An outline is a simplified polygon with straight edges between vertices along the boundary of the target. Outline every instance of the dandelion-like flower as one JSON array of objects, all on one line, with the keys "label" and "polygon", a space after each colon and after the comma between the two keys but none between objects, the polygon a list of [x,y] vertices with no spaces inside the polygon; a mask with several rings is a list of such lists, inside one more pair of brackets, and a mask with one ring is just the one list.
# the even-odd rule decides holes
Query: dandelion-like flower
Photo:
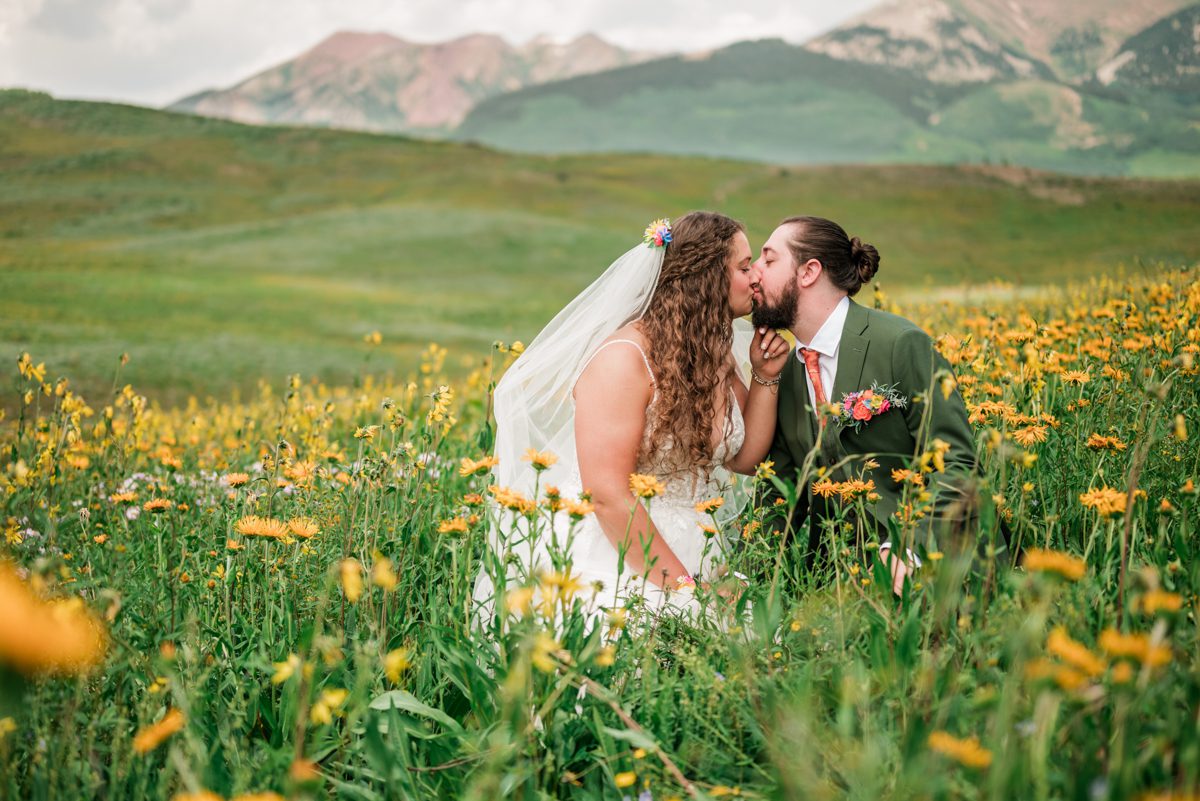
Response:
[{"label": "dandelion-like flower", "polygon": [[671,224],[669,218],[662,218],[654,220],[645,228],[643,240],[649,247],[662,247],[670,243],[672,239]]},{"label": "dandelion-like flower", "polygon": [[637,496],[646,499],[653,498],[664,493],[666,489],[664,484],[656,477],[652,475],[635,473],[630,475],[630,479],[629,483],[631,491]]},{"label": "dandelion-like flower", "polygon": [[342,559],[339,568],[341,583],[346,599],[352,604],[357,602],[361,596],[363,591],[362,567],[358,560],[353,558]]},{"label": "dandelion-like flower", "polygon": [[990,751],[980,745],[979,740],[974,736],[964,739],[960,739],[943,731],[934,731],[928,738],[929,747],[934,751],[949,757],[966,766],[979,769],[987,768],[992,763],[992,755]]},{"label": "dandelion-like flower", "polygon": [[1086,573],[1086,564],[1083,560],[1062,552],[1050,550],[1032,548],[1025,551],[1023,563],[1025,570],[1056,573],[1072,581],[1079,581]]},{"label": "dandelion-like flower", "polygon": [[1107,487],[1100,487],[1081,494],[1079,498],[1081,503],[1084,507],[1095,509],[1100,516],[1107,517],[1126,512],[1126,493]]},{"label": "dandelion-like flower", "polygon": [[411,665],[411,655],[410,651],[406,646],[389,651],[384,658],[384,666],[385,674],[390,682],[394,684],[398,684],[401,676]]},{"label": "dandelion-like flower", "polygon": [[288,534],[289,530],[288,525],[278,519],[262,517],[255,515],[250,515],[240,518],[235,524],[235,531],[241,535],[273,539],[284,539]]},{"label": "dandelion-like flower", "polygon": [[237,488],[245,485],[250,481],[250,477],[247,473],[241,472],[234,472],[223,475],[221,481],[231,488]]},{"label": "dandelion-like flower", "polygon": [[133,741],[133,750],[139,754],[144,754],[155,749],[174,734],[183,729],[186,723],[186,718],[180,710],[172,708],[166,712],[162,719],[139,730]]},{"label": "dandelion-like flower", "polygon": [[1152,590],[1143,594],[1139,601],[1139,608],[1144,614],[1151,615],[1161,612],[1178,612],[1183,606],[1183,597],[1177,593],[1158,590]]},{"label": "dandelion-like flower", "polygon": [[546,470],[558,461],[558,456],[550,452],[540,452],[532,448],[528,448],[524,453],[523,460],[531,463],[534,469],[539,472]]},{"label": "dandelion-like flower", "polygon": [[316,521],[309,517],[297,517],[290,519],[287,523],[287,528],[290,533],[296,537],[302,539],[310,539],[314,536],[319,533],[320,529]]},{"label": "dandelion-like flower", "polygon": [[1072,639],[1063,627],[1057,627],[1050,634],[1047,643],[1047,651],[1078,670],[1089,676],[1099,676],[1105,671],[1106,667],[1104,660],[1094,654],[1084,645]]},{"label": "dandelion-like flower", "polygon": [[463,457],[460,461],[459,476],[466,477],[484,474],[494,467],[499,463],[499,459],[493,456],[489,456],[478,460],[473,460],[467,457]]},{"label": "dandelion-like flower", "polygon": [[1110,656],[1116,658],[1134,658],[1149,667],[1158,667],[1169,663],[1172,657],[1169,646],[1153,642],[1149,636],[1144,634],[1124,634],[1112,628],[1102,631],[1099,641],[1102,650]]},{"label": "dandelion-like flower", "polygon": [[144,511],[157,514],[170,510],[172,507],[172,503],[169,499],[161,498],[154,498],[144,503],[142,507]]},{"label": "dandelion-like flower", "polygon": [[0,665],[8,665],[23,673],[34,674],[46,671],[58,673],[82,673],[102,661],[106,648],[106,633],[100,621],[78,597],[58,600],[42,600],[19,577],[12,565],[0,561]]}]

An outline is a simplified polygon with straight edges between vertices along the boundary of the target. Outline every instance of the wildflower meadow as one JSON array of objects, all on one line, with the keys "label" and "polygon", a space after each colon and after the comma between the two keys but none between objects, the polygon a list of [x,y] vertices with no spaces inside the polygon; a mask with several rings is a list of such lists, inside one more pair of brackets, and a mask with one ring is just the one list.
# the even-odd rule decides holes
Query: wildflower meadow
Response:
[{"label": "wildflower meadow", "polygon": [[[577,581],[570,564],[505,586],[487,620],[471,601],[476,574],[505,569],[486,545],[490,531],[533,526],[557,510],[581,520],[592,512],[587,498],[563,498],[550,486],[530,498],[491,483],[490,390],[522,348],[518,342],[471,354],[429,345],[413,375],[389,382],[366,370],[351,384],[330,387],[299,374],[245,398],[156,406],[121,379],[125,360],[112,364],[112,390],[83,397],[38,353],[11,353],[0,438],[0,799],[26,799],[687,799],[691,798],[1176,799],[1200,797],[1200,691],[1198,494],[1200,475],[1200,269],[1159,268],[975,303],[908,304],[897,310],[926,327],[951,365],[927,391],[964,394],[981,459],[971,549],[912,538],[923,564],[897,596],[873,548],[836,519],[827,530],[829,568],[808,573],[789,557],[787,534],[768,524],[775,502],[752,503],[731,518],[712,500],[710,535],[723,541],[747,589],[730,597],[696,591],[709,616],[653,618],[635,605],[594,618],[579,611],[595,588]],[[930,477],[942,469],[936,441],[891,476],[906,487],[894,531],[918,533],[931,510]],[[848,509],[873,503],[873,482],[812,474],[813,489]],[[795,497],[766,462],[751,481],[754,498]],[[653,509],[657,481],[635,476],[638,495]],[[555,455],[530,453],[527,468],[536,472]],[[879,288],[861,302],[895,308]]]}]

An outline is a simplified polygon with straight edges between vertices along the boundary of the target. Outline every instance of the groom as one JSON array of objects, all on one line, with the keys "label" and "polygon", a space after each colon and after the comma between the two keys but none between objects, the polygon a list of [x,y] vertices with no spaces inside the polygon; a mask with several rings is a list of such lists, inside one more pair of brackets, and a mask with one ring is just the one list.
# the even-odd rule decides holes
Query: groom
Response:
[{"label": "groom", "polygon": [[[928,491],[919,539],[926,545],[930,526],[954,516],[946,512],[967,496],[963,491],[976,467],[973,437],[963,399],[955,387],[948,363],[937,353],[929,336],[913,323],[895,315],[861,306],[850,299],[878,272],[879,255],[875,247],[848,236],[840,225],[824,218],[803,216],[784,220],[765,243],[755,267],[760,275],[754,318],[755,326],[790,330],[798,345],[778,379],[779,402],[776,430],[770,456],[778,477],[797,484],[799,498],[791,523],[794,531],[809,520],[806,562],[811,567],[826,535],[822,521],[833,517],[840,502],[822,479],[838,482],[858,478],[873,481],[878,498],[865,503],[870,519],[859,521],[879,536],[880,557],[889,565],[896,591],[920,559],[900,539],[913,539],[898,522],[901,517],[913,518],[922,509],[918,496]],[[870,389],[890,388],[886,410],[878,400],[853,404],[843,420],[832,417],[829,403],[843,408],[844,395]]]}]

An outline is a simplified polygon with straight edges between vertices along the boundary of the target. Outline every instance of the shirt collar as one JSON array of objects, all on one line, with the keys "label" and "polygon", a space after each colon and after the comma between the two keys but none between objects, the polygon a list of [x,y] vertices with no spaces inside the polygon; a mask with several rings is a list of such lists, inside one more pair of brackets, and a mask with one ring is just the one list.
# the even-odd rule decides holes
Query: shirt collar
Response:
[{"label": "shirt collar", "polygon": [[831,312],[813,338],[809,344],[800,343],[796,350],[797,358],[804,359],[800,353],[800,348],[807,348],[816,351],[823,356],[832,358],[837,355],[850,303],[849,296],[843,296]]}]

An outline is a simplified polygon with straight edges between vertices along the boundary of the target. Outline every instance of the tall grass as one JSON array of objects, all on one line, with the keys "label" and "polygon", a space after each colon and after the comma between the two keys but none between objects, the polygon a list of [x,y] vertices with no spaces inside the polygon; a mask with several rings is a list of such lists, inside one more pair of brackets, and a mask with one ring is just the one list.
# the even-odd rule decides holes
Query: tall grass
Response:
[{"label": "tall grass", "polygon": [[[11,384],[17,412],[2,423],[3,557],[18,566],[20,589],[0,589],[0,796],[7,798],[168,798],[207,791],[225,797],[272,791],[291,798],[719,798],[1080,798],[1183,797],[1200,792],[1196,603],[1200,580],[1195,533],[1200,456],[1192,438],[1200,422],[1200,290],[1194,268],[1123,282],[1103,280],[1002,304],[902,308],[937,335],[971,411],[982,461],[978,554],[922,543],[925,565],[897,598],[872,550],[854,547],[854,531],[831,529],[829,571],[805,572],[753,508],[720,532],[732,545],[732,566],[751,578],[744,606],[712,599],[713,619],[656,618],[635,607],[591,622],[576,606],[593,590],[572,583],[569,570],[507,587],[489,630],[476,619],[470,595],[481,564],[500,571],[484,544],[488,520],[541,519],[547,498],[493,500],[483,460],[490,446],[488,391],[513,354],[500,345],[450,386],[446,350],[431,345],[412,380],[385,386],[367,372],[352,386],[331,387],[297,376],[278,387],[263,382],[254,398],[158,408],[123,383],[116,363],[111,394],[86,401],[35,359],[21,358]],[[12,599],[19,593],[80,599],[45,620],[90,611],[108,633],[99,665],[62,664],[50,675],[13,660],[12,643],[28,629]],[[935,459],[915,453],[908,524],[916,531]],[[995,543],[1000,518],[1028,554],[1023,567],[1004,567]],[[870,504],[869,494],[844,487],[848,505]],[[51,640],[33,639],[34,660]]]}]

